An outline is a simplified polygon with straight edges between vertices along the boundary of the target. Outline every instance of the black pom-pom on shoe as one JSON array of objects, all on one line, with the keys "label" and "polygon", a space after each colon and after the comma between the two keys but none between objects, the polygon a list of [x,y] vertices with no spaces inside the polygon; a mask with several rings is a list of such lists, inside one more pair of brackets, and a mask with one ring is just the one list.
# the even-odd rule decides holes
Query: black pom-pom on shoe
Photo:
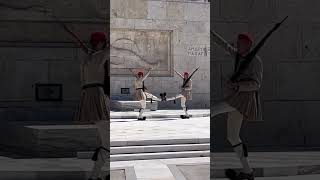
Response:
[{"label": "black pom-pom on shoe", "polygon": [[237,176],[237,172],[235,170],[231,169],[227,169],[225,172],[225,176],[231,180],[236,180]]}]

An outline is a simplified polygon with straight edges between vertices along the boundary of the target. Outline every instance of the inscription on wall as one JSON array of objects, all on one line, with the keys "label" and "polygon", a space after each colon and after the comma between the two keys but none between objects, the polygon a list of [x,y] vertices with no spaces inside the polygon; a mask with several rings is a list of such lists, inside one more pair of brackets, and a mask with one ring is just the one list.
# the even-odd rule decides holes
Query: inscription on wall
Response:
[{"label": "inscription on wall", "polygon": [[191,46],[187,47],[187,55],[190,56],[209,56],[210,54],[210,47],[202,46],[203,47],[199,46]]}]

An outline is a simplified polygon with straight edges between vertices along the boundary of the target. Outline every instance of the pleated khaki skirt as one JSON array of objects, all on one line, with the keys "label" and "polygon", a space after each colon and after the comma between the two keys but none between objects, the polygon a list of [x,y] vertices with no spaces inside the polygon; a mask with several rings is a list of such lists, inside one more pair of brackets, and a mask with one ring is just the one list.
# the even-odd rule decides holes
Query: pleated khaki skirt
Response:
[{"label": "pleated khaki skirt", "polygon": [[145,95],[142,89],[136,89],[135,94],[135,100],[140,101],[141,100],[145,100]]},{"label": "pleated khaki skirt", "polygon": [[190,90],[182,90],[181,93],[186,99],[187,100],[192,100],[192,94]]},{"label": "pleated khaki skirt", "polygon": [[79,124],[93,124],[97,122],[98,121],[109,121],[110,116],[110,112],[109,97],[106,96],[102,87],[100,86],[94,86],[96,87],[91,87],[83,89],[82,90],[80,102],[78,109],[75,116],[75,121]]},{"label": "pleated khaki skirt", "polygon": [[262,121],[262,117],[261,106],[258,92],[254,91],[250,92],[238,92],[232,91],[234,90],[230,90],[225,94],[229,94],[225,99],[228,104],[235,108],[243,115],[245,120],[250,121]]}]

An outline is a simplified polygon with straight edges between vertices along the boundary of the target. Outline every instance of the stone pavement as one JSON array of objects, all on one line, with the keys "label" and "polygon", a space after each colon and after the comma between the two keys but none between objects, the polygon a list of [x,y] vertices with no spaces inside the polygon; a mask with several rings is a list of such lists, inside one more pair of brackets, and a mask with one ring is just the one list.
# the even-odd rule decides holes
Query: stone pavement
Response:
[{"label": "stone pavement", "polygon": [[[294,176],[278,177],[264,177],[254,178],[257,180],[318,180],[320,179],[320,175],[300,175],[298,176]],[[215,178],[215,180],[228,180],[230,179],[224,178]]]},{"label": "stone pavement", "polygon": [[[114,161],[110,163],[111,175],[111,180],[208,180],[210,176],[210,159],[213,164],[211,178],[215,179],[224,177],[224,169],[229,168],[240,169],[240,164],[234,153],[211,153],[212,157],[173,158],[169,159],[160,159],[121,161]],[[136,119],[111,119],[111,143],[113,147],[122,146],[136,146],[140,144],[140,146],[161,143],[174,144],[178,142],[190,142],[192,141],[200,143],[205,140],[207,142],[210,137],[210,117],[201,117],[197,118],[184,119],[176,118],[151,118],[146,121],[136,121]],[[0,157],[0,180],[36,180],[66,179],[64,178],[81,180],[86,178],[92,166],[92,161],[89,159],[67,158],[20,159],[13,159],[5,157]],[[320,152],[250,152],[249,159],[258,177],[276,177],[312,174],[320,173]],[[108,171],[107,167],[105,167],[104,171]]]},{"label": "stone pavement", "polygon": [[[110,163],[111,169],[111,179],[114,180],[199,180],[209,180],[209,171],[210,157],[202,157],[200,158],[161,159],[152,160],[122,161]],[[69,158],[27,159],[20,159],[0,158],[0,179],[5,180],[10,179],[43,179],[41,180],[51,179],[68,176],[69,179],[85,179],[92,166],[92,161],[83,159]],[[250,161],[257,173],[257,177],[280,177],[291,176],[296,178],[305,175],[320,174],[320,152],[258,152],[256,153],[250,153]],[[211,179],[218,179],[223,178],[223,173],[225,168],[239,168],[240,165],[233,153],[213,153],[211,160],[214,164],[211,175]],[[260,180],[265,178],[256,178]]]},{"label": "stone pavement", "polygon": [[190,139],[197,139],[210,138],[210,117],[201,117],[199,118],[182,119],[178,118],[159,118],[149,119],[146,121],[138,121],[135,119],[124,119],[120,120],[116,119],[111,119],[111,123],[110,127],[111,133],[111,142],[116,141],[140,141],[155,140]]},{"label": "stone pavement", "polygon": [[[192,143],[199,142],[197,143],[208,142],[210,135],[210,117],[201,117],[197,118],[184,119],[176,118],[153,118],[146,121],[136,121],[136,119],[123,119],[120,121],[117,119],[111,119],[111,142],[125,142],[140,141],[140,144],[152,144],[161,141],[167,144],[181,144],[181,142]],[[169,168],[167,164],[174,163],[178,163],[180,159],[180,163],[189,163],[193,161],[199,163],[205,163],[209,164],[209,157],[205,157],[201,158],[162,159],[127,161],[115,162],[111,162],[111,168],[119,168],[127,166],[133,166],[138,180],[176,180],[171,170],[174,168]],[[167,111],[167,115],[180,113],[178,111]],[[202,179],[208,179],[210,174],[206,173],[207,178]],[[148,113],[154,113],[153,111]]]},{"label": "stone pavement", "polygon": [[[144,116],[145,116],[148,118],[178,118],[181,116],[179,115],[184,115],[184,111],[182,110],[159,110],[155,111],[148,111],[144,112]],[[136,119],[138,116],[138,112],[132,111],[124,111],[120,112],[112,111],[110,113],[111,119]],[[210,109],[191,109],[187,111],[191,117],[209,117],[210,115]]]},{"label": "stone pavement", "polygon": [[[262,177],[287,176],[291,176],[313,174],[320,174],[320,152],[249,152],[249,161],[251,165],[255,170],[256,176]],[[241,165],[238,159],[234,153],[211,153],[211,163],[213,163],[213,167],[211,177],[214,178],[220,178],[224,177],[224,169],[231,168],[240,169]]]}]

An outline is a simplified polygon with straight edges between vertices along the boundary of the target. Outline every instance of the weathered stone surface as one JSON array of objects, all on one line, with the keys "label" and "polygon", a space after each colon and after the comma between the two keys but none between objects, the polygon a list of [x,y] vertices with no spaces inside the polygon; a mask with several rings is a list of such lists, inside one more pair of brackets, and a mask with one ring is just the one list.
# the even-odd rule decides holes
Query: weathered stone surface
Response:
[{"label": "weathered stone surface", "polygon": [[179,2],[175,2],[169,1],[171,2],[167,2],[167,19],[184,20],[184,16],[185,8],[184,4]]},{"label": "weathered stone surface", "polygon": [[320,98],[320,87],[318,86],[320,79],[320,64],[315,62],[316,63],[280,63],[278,66],[278,83],[279,87],[278,88],[279,96],[281,99],[294,100],[312,100]]},{"label": "weathered stone surface", "polygon": [[4,47],[0,48],[0,59],[3,60],[12,61],[16,60],[23,61],[32,61],[30,60],[37,61],[41,61],[41,60],[53,62],[54,61],[69,61],[73,60],[76,56],[77,51],[76,49],[68,48],[52,48],[48,47],[46,48],[36,47]]},{"label": "weathered stone surface", "polygon": [[[73,43],[68,46],[74,46],[75,39],[62,28],[58,23],[50,22],[33,22],[23,21],[21,22],[3,22],[0,31],[0,40],[5,42],[20,43],[24,43],[32,47],[32,45],[37,47],[42,46],[42,43],[46,44],[46,46],[53,47],[62,47],[67,45],[51,44],[54,43]],[[88,41],[91,33],[95,31],[106,31],[107,33],[107,28],[105,22],[97,21],[100,22],[96,24],[80,23],[82,22],[72,24],[68,23],[65,24],[68,28],[75,32],[83,41]],[[38,28],[33,28],[36,26]]]},{"label": "weathered stone surface", "polygon": [[185,20],[190,21],[210,21],[210,4],[208,3],[185,3],[185,9],[184,14],[185,12]]},{"label": "weathered stone surface", "polygon": [[148,14],[147,18],[150,19],[165,19],[166,17],[167,12],[166,11],[167,6],[167,2],[159,1],[149,1],[148,4]]},{"label": "weathered stone surface", "polygon": [[221,67],[220,63],[212,62],[210,62],[211,75],[210,76],[210,99],[213,100],[218,98],[221,97]]},{"label": "weathered stone surface", "polygon": [[221,15],[223,18],[228,19],[246,20],[248,16],[248,11],[250,3],[250,1],[249,0],[239,1],[235,1],[237,2],[230,0],[222,0],[224,1],[220,1]]},{"label": "weathered stone surface", "polygon": [[147,18],[148,10],[148,1],[140,0],[133,0],[129,1],[125,0],[112,0],[110,1],[111,9],[111,18],[115,17],[122,18]]},{"label": "weathered stone surface", "polygon": [[80,68],[79,62],[75,62],[73,61],[71,62],[58,62],[50,63],[49,66],[49,83],[55,83],[62,84],[63,86],[63,96],[64,100],[78,100],[80,95],[81,90],[80,73]]},{"label": "weathered stone surface", "polygon": [[48,63],[44,61],[37,61],[39,62],[31,61],[13,61],[8,63],[6,69],[4,78],[1,79],[1,84],[6,84],[9,86],[4,86],[0,91],[1,91],[0,95],[2,100],[29,100],[29,101],[34,99],[34,83],[48,83]]},{"label": "weathered stone surface", "polygon": [[319,19],[320,12],[319,12],[317,7],[320,5],[320,2],[316,0],[312,0],[307,2],[296,0],[276,0],[276,13],[278,16],[278,18],[282,18],[286,16],[288,16],[296,21],[303,22],[318,21]]},{"label": "weathered stone surface", "polygon": [[320,56],[320,40],[318,36],[315,36],[320,33],[320,24],[316,23],[311,23],[313,24],[308,23],[306,24],[304,24],[302,28],[303,38],[301,46],[302,50],[302,57],[307,58],[317,58],[317,60]]},{"label": "weathered stone surface", "polygon": [[[272,34],[272,35],[261,49],[260,53],[258,54],[264,58],[271,58],[275,57],[274,60],[280,60],[284,58],[288,59],[291,58],[297,58],[299,55],[300,51],[299,44],[301,44],[300,40],[298,37],[301,32],[299,28],[300,27],[295,24],[283,24],[277,31]],[[267,23],[261,23],[257,24],[249,24],[249,32],[251,32],[255,38],[256,43],[260,41],[271,28],[274,27],[274,23],[271,24]]]},{"label": "weathered stone surface", "polygon": [[[25,1],[14,0],[10,1],[2,1],[3,4],[0,6],[1,10],[1,19],[30,19],[51,18],[42,11],[48,10],[54,13],[57,17],[78,18],[96,18],[101,19],[106,17],[106,10],[108,6],[107,0],[92,1],[84,0],[69,0],[61,1],[39,0],[29,0]],[[18,9],[14,10],[14,8],[25,8],[23,11]],[[31,7],[33,8],[26,8]]]},{"label": "weathered stone surface", "polygon": [[216,1],[211,1],[210,4],[210,17],[211,17],[210,21],[212,21],[219,18],[220,16],[220,6],[221,0],[214,0]]}]

